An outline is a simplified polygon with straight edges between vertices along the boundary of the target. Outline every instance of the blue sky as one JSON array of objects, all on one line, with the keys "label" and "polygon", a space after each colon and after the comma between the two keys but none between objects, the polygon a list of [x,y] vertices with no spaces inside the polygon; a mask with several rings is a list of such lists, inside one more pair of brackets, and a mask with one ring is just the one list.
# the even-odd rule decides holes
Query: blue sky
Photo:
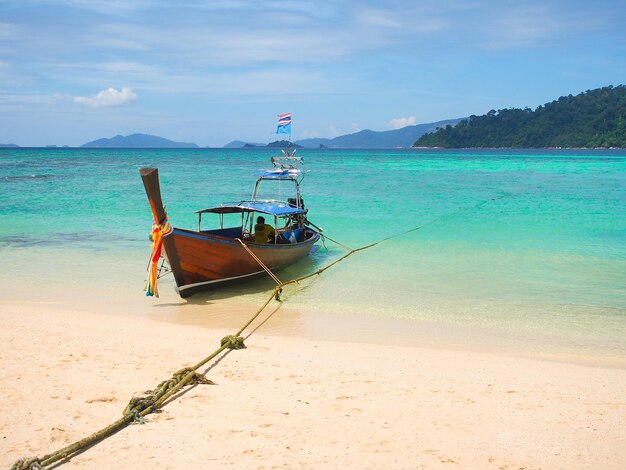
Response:
[{"label": "blue sky", "polygon": [[626,2],[622,0],[515,1],[447,0],[345,1],[139,0],[0,0],[0,143],[14,143],[22,146],[79,145],[97,138],[140,132],[216,148],[236,139],[258,142],[273,142],[277,113],[293,112],[293,140],[311,137],[333,137],[364,129],[383,130],[514,107],[534,107],[562,96],[595,88],[626,83]]}]

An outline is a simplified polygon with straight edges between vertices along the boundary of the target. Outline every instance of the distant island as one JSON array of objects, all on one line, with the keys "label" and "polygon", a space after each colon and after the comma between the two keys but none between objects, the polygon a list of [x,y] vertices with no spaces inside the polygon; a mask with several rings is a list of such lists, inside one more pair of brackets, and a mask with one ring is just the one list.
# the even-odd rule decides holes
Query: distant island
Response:
[{"label": "distant island", "polygon": [[423,135],[414,143],[414,147],[476,148],[626,148],[626,86],[620,85],[615,87],[610,86],[584,92],[575,96],[569,95],[536,108],[533,112],[530,108],[493,110],[482,116],[472,116],[454,126],[449,125],[434,132]]},{"label": "distant island", "polygon": [[295,143],[284,140],[279,141],[271,142],[267,144],[253,143],[249,143],[241,141],[233,141],[228,144],[223,148],[285,148],[289,146],[293,148],[302,148],[302,146]]},{"label": "distant island", "polygon": [[118,135],[112,138],[104,138],[95,140],[81,145],[81,148],[200,148],[194,143],[189,143],[177,142],[164,138],[156,136],[136,133],[131,135],[125,136]]},{"label": "distant island", "polygon": [[285,148],[289,146],[293,148],[303,148],[302,146],[296,143],[289,143],[288,141],[284,140],[279,140],[281,141],[277,141],[269,143],[266,147],[271,148]]},{"label": "distant island", "polygon": [[222,147],[225,148],[235,148],[254,147],[263,147],[267,144],[261,143],[254,143],[237,140],[230,142]]},{"label": "distant island", "polygon": [[18,148],[19,146],[15,144],[10,143],[8,144],[0,144],[0,148]]}]

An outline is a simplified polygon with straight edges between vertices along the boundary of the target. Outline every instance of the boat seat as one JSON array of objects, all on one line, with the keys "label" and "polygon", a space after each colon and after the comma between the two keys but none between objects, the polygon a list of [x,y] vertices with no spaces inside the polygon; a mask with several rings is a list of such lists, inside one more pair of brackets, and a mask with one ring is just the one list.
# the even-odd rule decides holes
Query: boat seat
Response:
[{"label": "boat seat", "polygon": [[296,229],[283,231],[282,234],[285,239],[286,240],[291,243],[293,243],[298,242],[302,240],[302,234],[303,230],[300,228]]}]

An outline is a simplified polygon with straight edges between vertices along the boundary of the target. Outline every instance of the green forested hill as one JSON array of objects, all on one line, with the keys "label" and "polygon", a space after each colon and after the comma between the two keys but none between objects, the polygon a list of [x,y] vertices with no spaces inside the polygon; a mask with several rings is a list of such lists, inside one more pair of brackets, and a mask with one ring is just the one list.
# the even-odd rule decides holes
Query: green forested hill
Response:
[{"label": "green forested hill", "polygon": [[585,92],[575,96],[565,96],[539,107],[534,111],[529,108],[494,110],[482,116],[473,115],[455,126],[447,126],[434,132],[423,136],[415,142],[414,146],[456,148],[489,147],[528,148],[556,147],[577,148],[616,147],[626,148],[626,86],[620,85],[615,87],[610,86]]}]

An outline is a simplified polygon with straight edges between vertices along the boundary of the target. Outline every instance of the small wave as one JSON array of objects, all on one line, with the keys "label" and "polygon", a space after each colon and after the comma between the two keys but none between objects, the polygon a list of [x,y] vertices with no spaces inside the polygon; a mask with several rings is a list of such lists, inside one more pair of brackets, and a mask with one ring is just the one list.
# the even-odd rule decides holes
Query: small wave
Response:
[{"label": "small wave", "polygon": [[30,175],[23,175],[7,176],[3,176],[0,181],[12,182],[13,181],[27,181],[34,180],[49,179],[56,178],[56,175],[44,174],[32,174]]},{"label": "small wave", "polygon": [[[104,243],[111,244],[111,239],[105,236],[99,231],[90,231],[88,232],[60,232],[37,236],[25,234],[4,236],[0,238],[0,244],[7,246],[22,248],[49,246],[59,246],[79,244],[84,246],[87,245],[97,249],[97,245]],[[123,242],[136,241],[136,239],[125,236],[116,235],[115,242]]]}]

